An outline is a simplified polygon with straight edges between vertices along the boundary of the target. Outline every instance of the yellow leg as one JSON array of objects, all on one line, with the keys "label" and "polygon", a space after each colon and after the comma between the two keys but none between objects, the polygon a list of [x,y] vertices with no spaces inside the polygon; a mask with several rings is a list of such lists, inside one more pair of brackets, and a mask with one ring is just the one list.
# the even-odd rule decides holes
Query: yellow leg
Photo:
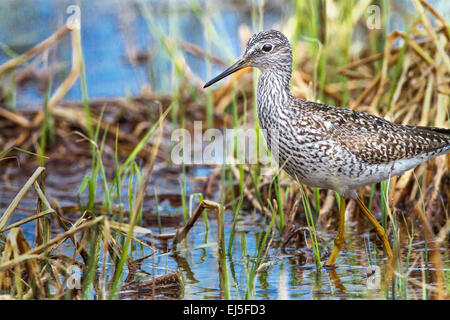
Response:
[{"label": "yellow leg", "polygon": [[339,223],[338,232],[334,240],[334,245],[333,250],[326,265],[329,266],[333,266],[335,263],[337,257],[342,248],[345,241],[345,199],[342,197],[340,197],[340,206]]},{"label": "yellow leg", "polygon": [[392,251],[385,231],[383,228],[369,210],[360,199],[357,199],[356,201],[364,214],[369,220],[374,227],[375,227],[377,234],[382,241],[389,259],[391,259],[393,255],[392,256]]}]

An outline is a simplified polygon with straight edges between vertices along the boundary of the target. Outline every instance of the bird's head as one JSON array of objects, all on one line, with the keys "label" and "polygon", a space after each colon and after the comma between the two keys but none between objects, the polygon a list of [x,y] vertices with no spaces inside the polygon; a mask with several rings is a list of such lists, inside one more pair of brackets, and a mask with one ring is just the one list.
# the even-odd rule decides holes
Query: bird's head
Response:
[{"label": "bird's head", "polygon": [[282,72],[286,73],[290,76],[292,68],[292,53],[289,41],[281,32],[274,30],[267,30],[254,35],[248,40],[244,54],[239,60],[220,74],[205,84],[204,88],[208,87],[216,82],[237,71],[247,67],[255,67],[259,69],[263,72]]}]

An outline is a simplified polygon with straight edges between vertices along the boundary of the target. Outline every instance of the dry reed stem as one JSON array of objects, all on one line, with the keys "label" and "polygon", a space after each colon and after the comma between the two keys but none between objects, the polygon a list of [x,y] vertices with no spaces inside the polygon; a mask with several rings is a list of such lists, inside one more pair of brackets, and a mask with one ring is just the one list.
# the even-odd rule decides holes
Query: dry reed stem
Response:
[{"label": "dry reed stem", "polygon": [[10,268],[29,259],[33,259],[37,258],[41,259],[45,258],[43,251],[47,251],[49,252],[53,250],[60,245],[68,238],[72,235],[76,233],[89,228],[101,222],[105,217],[97,217],[86,222],[75,228],[73,227],[67,232],[48,241],[48,242],[33,248],[16,258],[7,262],[0,264],[0,271],[2,271]]},{"label": "dry reed stem", "polygon": [[436,237],[433,232],[431,228],[430,224],[425,214],[421,208],[417,211],[422,224],[427,242],[429,246],[429,260],[432,267],[431,272],[432,280],[435,284],[435,290],[433,298],[439,300],[443,300],[445,297],[444,280],[442,264],[442,259],[439,246],[439,241],[435,241]]},{"label": "dry reed stem", "polygon": [[325,199],[321,204],[319,213],[318,218],[318,222],[323,226],[326,228],[329,228],[331,221],[331,213],[334,207],[335,199],[335,192],[332,190],[327,190],[327,193]]},{"label": "dry reed stem", "polygon": [[361,105],[361,104],[371,91],[375,88],[377,84],[380,80],[381,78],[381,74],[378,74],[372,81],[370,84],[363,92],[354,102],[350,104],[349,108],[351,109],[355,109]]},{"label": "dry reed stem", "polygon": [[422,107],[422,112],[420,120],[418,124],[420,126],[427,126],[429,123],[430,112],[431,102],[434,86],[434,74],[430,73],[428,79]]},{"label": "dry reed stem", "polygon": [[421,20],[423,24],[429,35],[433,41],[437,49],[437,51],[440,55],[444,64],[446,67],[448,72],[450,72],[450,59],[448,55],[444,50],[444,49],[438,39],[437,35],[430,22],[420,1],[418,0],[412,0],[421,18]]},{"label": "dry reed stem", "polygon": [[222,218],[221,220],[222,210],[220,204],[212,201],[207,200],[203,200],[198,206],[190,218],[186,223],[184,227],[180,229],[178,229],[173,239],[172,246],[172,250],[175,251],[177,247],[177,244],[181,242],[185,238],[196,222],[205,209],[213,209],[217,211],[218,233],[218,246],[219,256],[221,256],[222,249],[223,237],[221,230],[222,230]]},{"label": "dry reed stem", "polygon": [[[304,72],[300,71],[294,71],[293,74],[293,78],[296,82],[296,84],[300,85],[303,89],[305,96],[304,98],[308,99],[312,97],[311,86],[308,86],[304,83],[310,83],[314,80],[313,79],[310,75]],[[323,92],[340,103],[343,99],[341,94],[340,94],[335,91],[331,90],[329,86],[325,86],[323,89]]]},{"label": "dry reed stem", "polygon": [[295,196],[295,200],[292,206],[288,212],[287,217],[288,217],[286,225],[283,236],[283,238],[286,238],[290,230],[292,230],[293,227],[294,229],[295,218],[300,204],[301,198],[299,194],[296,198]]},{"label": "dry reed stem", "polygon": [[113,221],[109,221],[109,228],[113,230],[120,233],[124,236],[128,237],[128,236],[134,241],[156,252],[156,248],[150,244],[147,243],[133,236],[134,233],[138,233],[142,234],[141,230],[145,229],[145,234],[152,236],[151,231],[147,229],[138,226],[134,226],[133,230],[133,234],[129,235],[128,234],[131,225],[123,223],[121,224]]},{"label": "dry reed stem", "polygon": [[[18,264],[14,266],[14,272],[11,270],[0,270],[0,287],[4,290],[12,290],[12,279],[14,276],[15,288],[19,294],[21,293],[22,283],[22,273],[25,272],[28,276],[28,281],[30,288],[35,281],[38,295],[45,298],[45,292],[39,274],[40,269],[38,266],[36,259],[31,258],[26,260],[24,267],[25,267],[23,271],[22,266]],[[23,257],[31,250],[20,228],[12,228],[8,236],[0,263],[2,265],[14,259]]]},{"label": "dry reed stem", "polygon": [[[81,73],[82,69],[83,61],[82,53],[81,36],[81,30],[77,28],[74,28],[71,33],[72,35],[72,66],[71,71],[67,77],[60,85],[51,97],[48,103],[48,110],[51,112],[66,94],[72,87],[75,83]],[[39,126],[44,118],[44,110],[40,110],[33,120],[32,122],[33,126]]]},{"label": "dry reed stem", "polygon": [[[133,208],[133,212],[132,212],[129,224],[134,228],[139,211],[141,210],[144,202],[144,198],[146,194],[146,188],[149,183],[150,178],[152,173],[155,160],[158,152],[162,137],[163,129],[163,121],[160,119],[158,127],[158,134],[156,139],[156,143],[153,145],[151,153],[148,154],[147,158],[147,162],[144,168],[144,171],[142,179],[140,183],[135,204]],[[160,117],[162,117],[162,109],[160,104]]]},{"label": "dry reed stem", "polygon": [[0,108],[0,117],[3,117],[17,124],[22,127],[28,128],[31,124],[30,121],[23,116],[16,112],[13,112],[1,107]]},{"label": "dry reed stem", "polygon": [[66,33],[71,30],[65,25],[55,33],[32,48],[23,54],[19,56],[9,60],[1,65],[0,66],[0,75],[8,70],[12,69],[20,65],[28,60],[38,53],[48,48],[61,39]]},{"label": "dry reed stem", "polygon": [[49,209],[36,214],[29,217],[7,226],[2,229],[0,229],[0,233],[2,233],[16,227],[18,227],[24,224],[34,220],[55,212],[55,210],[51,209]]},{"label": "dry reed stem", "polygon": [[45,169],[42,167],[38,167],[33,174],[24,185],[16,196],[12,201],[0,219],[0,229],[4,228],[4,227],[22,199],[31,187],[35,183],[37,179],[42,173]]},{"label": "dry reed stem", "polygon": [[[72,235],[68,238],[70,238],[75,247],[76,253],[80,255],[82,258],[86,266],[88,263],[88,256],[89,258],[87,251],[83,248],[82,248],[74,235]],[[53,216],[56,216],[57,221],[60,226],[64,231],[65,232],[69,231],[70,228],[67,226],[66,222],[69,223],[63,217],[62,212],[57,203],[54,203],[54,207],[56,208],[56,214]]]},{"label": "dry reed stem", "polygon": [[[380,99],[385,87],[386,82],[388,75],[388,71],[389,63],[391,56],[391,50],[394,40],[397,36],[393,33],[391,33],[387,38],[385,42],[383,61],[380,75],[381,74],[379,82],[379,86],[374,98],[373,99],[371,105],[372,110],[376,110]],[[396,58],[393,62],[397,60]]]},{"label": "dry reed stem", "polygon": [[426,215],[428,219],[432,219],[432,211],[435,207],[439,192],[439,186],[442,180],[444,173],[445,173],[446,161],[445,157],[440,157],[435,159],[435,161],[437,169],[433,176],[432,183],[433,187],[426,211]]},{"label": "dry reed stem", "polygon": [[206,59],[217,65],[224,67],[228,66],[227,65],[224,60],[209,53],[200,47],[192,43],[181,40],[178,40],[177,43],[180,48],[187,52],[188,52],[201,59]]},{"label": "dry reed stem", "polygon": [[411,65],[411,60],[410,55],[405,55],[403,61],[402,71],[397,83],[397,85],[392,98],[391,105],[391,109],[385,114],[390,117],[393,118],[396,113],[400,104],[396,102],[400,100],[399,99],[402,91],[406,82],[407,76],[408,71]]},{"label": "dry reed stem", "polygon": [[426,1],[424,0],[420,0],[421,4],[425,6],[427,9],[429,11],[440,21],[447,32],[447,38],[450,39],[450,25],[448,21],[433,7]]},{"label": "dry reed stem", "polygon": [[381,53],[376,53],[371,55],[367,57],[356,60],[353,61],[342,67],[338,68],[338,73],[344,73],[345,71],[349,71],[349,69],[350,69],[374,62],[375,61],[376,61],[384,56],[384,53],[379,52]]}]

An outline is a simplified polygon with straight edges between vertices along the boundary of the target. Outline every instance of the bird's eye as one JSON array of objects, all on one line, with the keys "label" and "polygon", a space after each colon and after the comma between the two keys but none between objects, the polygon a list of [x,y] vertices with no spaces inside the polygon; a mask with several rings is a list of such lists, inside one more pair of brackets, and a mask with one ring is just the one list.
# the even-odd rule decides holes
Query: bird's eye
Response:
[{"label": "bird's eye", "polygon": [[274,47],[270,44],[265,44],[262,48],[262,50],[266,52],[270,52],[272,49]]}]

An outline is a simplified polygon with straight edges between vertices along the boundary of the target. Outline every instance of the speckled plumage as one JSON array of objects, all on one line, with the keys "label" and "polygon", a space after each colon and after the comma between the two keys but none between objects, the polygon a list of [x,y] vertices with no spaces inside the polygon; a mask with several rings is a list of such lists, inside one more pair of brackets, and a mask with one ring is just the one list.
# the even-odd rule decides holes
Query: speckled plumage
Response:
[{"label": "speckled plumage", "polygon": [[[379,182],[392,176],[397,176],[431,158],[450,152],[450,130],[437,128],[403,126],[369,114],[344,108],[325,105],[296,98],[291,94],[289,86],[292,70],[292,53],[288,39],[281,32],[270,30],[253,35],[248,42],[241,64],[259,68],[261,72],[258,82],[257,97],[258,115],[261,127],[265,131],[266,142],[278,161],[289,174],[297,178],[306,185],[334,190],[343,196],[356,199],[357,195],[356,190],[365,185]],[[262,49],[265,44],[272,44],[271,52],[266,52]]]}]

